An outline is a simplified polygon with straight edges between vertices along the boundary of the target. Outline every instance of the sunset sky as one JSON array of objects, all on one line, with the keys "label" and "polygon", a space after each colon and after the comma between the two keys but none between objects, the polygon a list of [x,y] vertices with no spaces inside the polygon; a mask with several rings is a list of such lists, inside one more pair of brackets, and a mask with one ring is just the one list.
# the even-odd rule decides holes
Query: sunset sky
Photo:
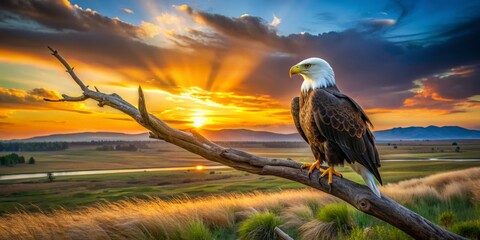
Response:
[{"label": "sunset sky", "polygon": [[367,112],[378,130],[401,126],[455,125],[480,130],[480,4],[479,0],[465,1],[257,1],[250,0],[224,1],[82,0],[0,0],[0,139],[22,138],[38,135],[90,131],[109,131],[134,133],[147,131],[125,115],[109,107],[99,108],[93,100],[77,103],[52,103],[42,101],[44,97],[59,98],[60,94],[81,95],[80,90],[61,65],[50,53],[46,46],[52,46],[75,67],[76,74],[88,85],[95,86],[105,93],[116,93],[136,105],[139,84],[145,91],[149,110],[161,119],[178,128],[200,127],[209,129],[242,128],[288,133],[295,132],[289,110],[290,100],[300,92],[301,76],[288,77],[288,71],[291,66],[308,57],[322,57],[334,68],[337,84],[342,91],[356,99]]}]

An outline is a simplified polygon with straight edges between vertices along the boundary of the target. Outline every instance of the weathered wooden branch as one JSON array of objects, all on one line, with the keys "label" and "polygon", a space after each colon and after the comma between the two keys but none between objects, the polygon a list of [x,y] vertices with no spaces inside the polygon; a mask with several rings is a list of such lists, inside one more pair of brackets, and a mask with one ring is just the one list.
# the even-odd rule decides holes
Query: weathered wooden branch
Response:
[{"label": "weathered wooden branch", "polygon": [[293,238],[292,238],[286,233],[277,226],[277,227],[274,228],[274,231],[277,236],[281,239],[286,240],[293,240]]},{"label": "weathered wooden branch", "polygon": [[[128,115],[151,132],[149,137],[163,140],[209,160],[229,166],[235,169],[261,175],[270,175],[285,178],[315,188],[329,194],[329,189],[326,177],[319,180],[318,170],[309,178],[306,170],[301,169],[302,164],[291,160],[277,159],[258,156],[234,149],[221,147],[205,138],[193,130],[186,132],[172,128],[152,114],[148,113],[142,88],[138,89],[139,98],[138,109],[115,94],[105,94],[96,89],[92,91],[78,78],[69,65],[55,50],[49,47],[53,54],[64,66],[69,74],[80,87],[83,92],[83,96],[77,97],[70,97],[62,94],[63,99],[47,101],[80,101],[91,99],[97,101],[99,106],[107,105]],[[348,179],[333,177],[333,187],[330,194],[343,200],[363,212],[376,217],[400,229],[416,239],[465,239],[436,225],[414,212],[397,203],[383,194],[379,199],[368,187],[353,182]]]}]

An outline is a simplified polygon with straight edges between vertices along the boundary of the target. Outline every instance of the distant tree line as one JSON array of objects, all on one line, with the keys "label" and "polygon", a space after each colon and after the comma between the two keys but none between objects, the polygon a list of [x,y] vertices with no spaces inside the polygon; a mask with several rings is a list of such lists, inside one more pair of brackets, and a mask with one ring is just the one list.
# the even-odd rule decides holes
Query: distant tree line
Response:
[{"label": "distant tree line", "polygon": [[[24,156],[21,156],[15,153],[11,153],[11,154],[0,156],[0,166],[12,166],[16,164],[24,164],[26,163],[25,158]],[[28,159],[28,164],[35,164],[35,159],[32,157],[30,157],[29,161]]]},{"label": "distant tree line", "polygon": [[147,146],[147,144],[152,143],[156,144],[159,141],[124,141],[120,140],[116,141],[105,141],[101,140],[99,141],[95,141],[91,140],[93,141],[74,142],[70,142],[70,146],[72,147],[77,146],[91,146],[106,145],[110,145],[127,144],[125,143],[131,144],[135,144],[137,147],[142,148],[149,148],[147,147],[140,147],[143,146]]},{"label": "distant tree line", "polygon": [[69,146],[67,142],[0,142],[0,152],[2,151],[17,152],[23,152],[44,151],[58,151],[67,149]]},{"label": "distant tree line", "polygon": [[233,142],[224,142],[220,141],[216,143],[224,147],[228,147],[247,148],[305,148],[309,145],[305,142],[257,142],[253,141]]},{"label": "distant tree line", "polygon": [[111,145],[103,145],[96,148],[97,151],[131,151],[135,152],[138,151],[139,147],[138,147],[134,144],[122,145],[120,144],[115,146]]}]

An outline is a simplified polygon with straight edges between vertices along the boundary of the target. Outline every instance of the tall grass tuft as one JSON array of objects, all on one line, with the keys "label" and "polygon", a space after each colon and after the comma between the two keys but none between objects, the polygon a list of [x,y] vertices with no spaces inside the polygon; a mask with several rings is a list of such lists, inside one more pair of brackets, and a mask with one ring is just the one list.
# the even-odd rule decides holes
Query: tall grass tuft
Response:
[{"label": "tall grass tuft", "polygon": [[341,238],[345,237],[352,228],[353,224],[351,212],[345,203],[332,203],[318,209],[314,219],[309,221],[301,226],[299,229],[302,239],[334,239]]},{"label": "tall grass tuft", "polygon": [[293,206],[286,209],[285,209],[281,215],[281,217],[284,221],[284,222],[283,226],[287,228],[298,228],[304,224],[314,219],[314,214],[309,206],[305,205],[296,205],[298,206]]},{"label": "tall grass tuft", "polygon": [[376,218],[372,216],[355,209],[352,209],[352,218],[355,226],[361,228],[367,228],[376,225],[383,224],[383,221],[379,220]]},{"label": "tall grass tuft", "polygon": [[399,230],[388,225],[381,225],[377,226],[364,228],[360,228],[356,227],[353,229],[348,237],[344,238],[346,240],[358,240],[362,239],[371,240],[382,240],[386,239],[391,240],[408,240],[412,239],[411,237]]},{"label": "tall grass tuft", "polygon": [[479,240],[480,238],[480,219],[476,219],[478,220],[474,220],[458,223],[453,225],[451,229],[454,232],[462,236],[473,239]]},{"label": "tall grass tuft", "polygon": [[253,215],[245,221],[241,223],[239,230],[240,239],[247,240],[269,240],[278,239],[274,231],[274,228],[282,224],[282,221],[274,214],[270,212],[263,213],[258,213]]},{"label": "tall grass tuft", "polygon": [[439,216],[438,222],[443,226],[448,227],[452,226],[452,225],[454,222],[455,215],[454,213],[450,211],[448,211],[441,213]]},{"label": "tall grass tuft", "polygon": [[319,209],[316,215],[316,219],[322,222],[327,223],[333,223],[336,230],[342,233],[345,233],[351,230],[353,222],[351,216],[351,212],[345,203],[335,203],[324,206],[324,207]]},{"label": "tall grass tuft", "polygon": [[333,222],[327,223],[322,222],[315,219],[310,221],[303,225],[299,228],[301,239],[307,240],[320,239],[330,240],[331,239],[337,239],[338,237],[338,233],[334,223]]},{"label": "tall grass tuft", "polygon": [[[471,194],[466,193],[462,196],[455,196],[448,199],[439,198],[435,196],[414,197],[413,203],[406,204],[407,207],[426,218],[436,223],[446,226],[442,221],[448,221],[448,217],[446,214],[441,220],[441,216],[446,211],[450,212],[454,212],[456,216],[460,217],[462,218],[458,220],[472,219],[479,213],[476,211],[472,202]],[[444,223],[448,224],[447,222]]]},{"label": "tall grass tuft", "polygon": [[185,240],[209,240],[213,239],[213,236],[209,229],[208,229],[202,221],[190,221],[186,226],[182,226],[179,230],[180,235],[180,239]]},{"label": "tall grass tuft", "polygon": [[313,213],[317,213],[321,206],[320,202],[317,200],[311,200],[306,202],[307,206],[310,208]]}]

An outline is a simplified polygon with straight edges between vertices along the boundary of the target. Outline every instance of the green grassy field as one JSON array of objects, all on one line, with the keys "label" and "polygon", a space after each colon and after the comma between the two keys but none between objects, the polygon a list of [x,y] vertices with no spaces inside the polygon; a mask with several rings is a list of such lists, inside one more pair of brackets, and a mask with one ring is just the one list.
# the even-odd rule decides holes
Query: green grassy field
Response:
[{"label": "green grassy field", "polygon": [[[142,149],[138,152],[116,151],[98,151],[94,150],[100,145],[72,145],[69,149],[62,151],[32,152],[18,152],[28,159],[31,155],[37,160],[35,165],[22,164],[11,167],[0,167],[0,175],[23,173],[46,172],[81,170],[116,169],[167,167],[189,167],[197,165],[219,165],[213,162],[203,159],[178,147],[164,142],[148,142],[149,149]],[[464,141],[456,141],[461,148],[461,152],[455,152],[451,141],[404,141],[387,143],[383,142],[377,144],[381,159],[421,159],[436,158],[459,159],[480,158],[480,140],[466,140]],[[295,148],[290,147],[288,143],[284,143],[286,147],[272,148],[267,147],[262,143],[230,143],[226,145],[258,155],[279,158],[289,158],[301,162],[312,162],[313,158],[309,147]],[[397,145],[397,149],[394,149],[393,144]]]},{"label": "green grassy field", "polygon": [[[93,204],[99,201],[115,201],[132,197],[145,198],[152,196],[164,199],[187,197],[197,197],[223,193],[261,191],[270,192],[285,189],[297,189],[306,187],[300,184],[274,177],[254,175],[230,169],[220,170],[153,172],[123,173],[81,176],[57,177],[51,182],[44,178],[21,180],[0,181],[0,214],[22,210],[30,211],[55,209],[59,207],[72,208]],[[215,163],[202,159],[177,147],[164,143],[151,143],[149,149],[142,149],[141,152],[95,151],[96,146],[74,146],[65,151],[49,152],[19,153],[28,156],[33,155],[37,160],[36,165],[17,165],[13,167],[0,167],[0,174],[7,174],[31,172],[47,172],[95,169],[106,169],[191,166],[200,165],[214,165]],[[447,158],[473,158],[470,156],[480,156],[478,142],[459,143],[463,150],[459,153],[454,152],[450,142],[399,142],[397,150],[385,143],[379,144],[378,148],[383,159],[411,159],[435,157],[440,158],[439,154]],[[417,160],[408,162],[384,162],[380,170],[384,183],[394,183],[405,179],[422,177],[441,172],[479,166],[480,162],[442,162]],[[247,147],[240,145],[240,149],[262,156],[281,158],[291,158],[298,161],[307,162],[312,161],[310,150],[306,148],[265,148],[258,142]],[[352,172],[349,167],[339,168],[345,177],[357,182],[362,182],[360,176]],[[443,153],[438,153],[439,149],[443,149]]]},{"label": "green grassy field", "polygon": [[[260,176],[232,170],[216,170],[214,174],[210,174],[211,171],[177,171],[169,173],[161,172],[148,172],[62,177],[58,177],[51,184],[47,179],[13,180],[0,182],[0,214],[23,209],[29,211],[54,209],[59,207],[70,208],[93,204],[101,200],[114,201],[135,197],[143,199],[153,196],[165,199],[188,197],[198,197],[226,193],[260,191],[269,192],[287,189],[295,189],[306,188],[302,184],[271,176]],[[420,161],[418,162],[393,162],[383,164],[381,174],[385,183],[392,183],[411,178],[417,178],[440,172],[463,169],[478,166],[478,162],[430,162]],[[361,183],[362,181],[360,176],[352,172],[350,168],[337,169],[343,173],[345,178]]]},{"label": "green grassy field", "polygon": [[62,171],[85,170],[114,169],[146,168],[157,167],[187,167],[202,164],[212,165],[212,163],[205,160],[176,146],[162,142],[148,144],[152,147],[148,149],[141,149],[137,152],[119,151],[96,151],[95,148],[99,145],[87,146],[72,145],[69,149],[62,151],[30,152],[19,152],[18,154],[26,157],[27,159],[32,155],[36,160],[35,165],[16,165],[12,167],[0,167],[0,174],[30,173],[37,172],[49,172]]},{"label": "green grassy field", "polygon": [[[273,233],[273,228],[279,226],[295,239],[412,239],[407,235],[394,227],[373,217],[360,212],[347,204],[325,193],[310,189],[286,190],[266,193],[258,192],[227,194],[213,194],[219,189],[211,189],[210,196],[196,199],[182,198],[166,201],[156,197],[149,197],[143,200],[136,198],[124,201],[106,202],[85,207],[79,210],[61,209],[51,212],[46,211],[38,213],[25,212],[0,216],[0,239],[149,239],[276,239]],[[382,188],[382,192],[393,199],[420,214],[436,224],[470,239],[480,239],[480,196],[479,192],[480,168],[476,167],[454,172],[435,174],[424,178],[420,178],[389,184]],[[267,178],[260,179],[258,183],[269,182]],[[84,195],[76,194],[79,198]]]}]

